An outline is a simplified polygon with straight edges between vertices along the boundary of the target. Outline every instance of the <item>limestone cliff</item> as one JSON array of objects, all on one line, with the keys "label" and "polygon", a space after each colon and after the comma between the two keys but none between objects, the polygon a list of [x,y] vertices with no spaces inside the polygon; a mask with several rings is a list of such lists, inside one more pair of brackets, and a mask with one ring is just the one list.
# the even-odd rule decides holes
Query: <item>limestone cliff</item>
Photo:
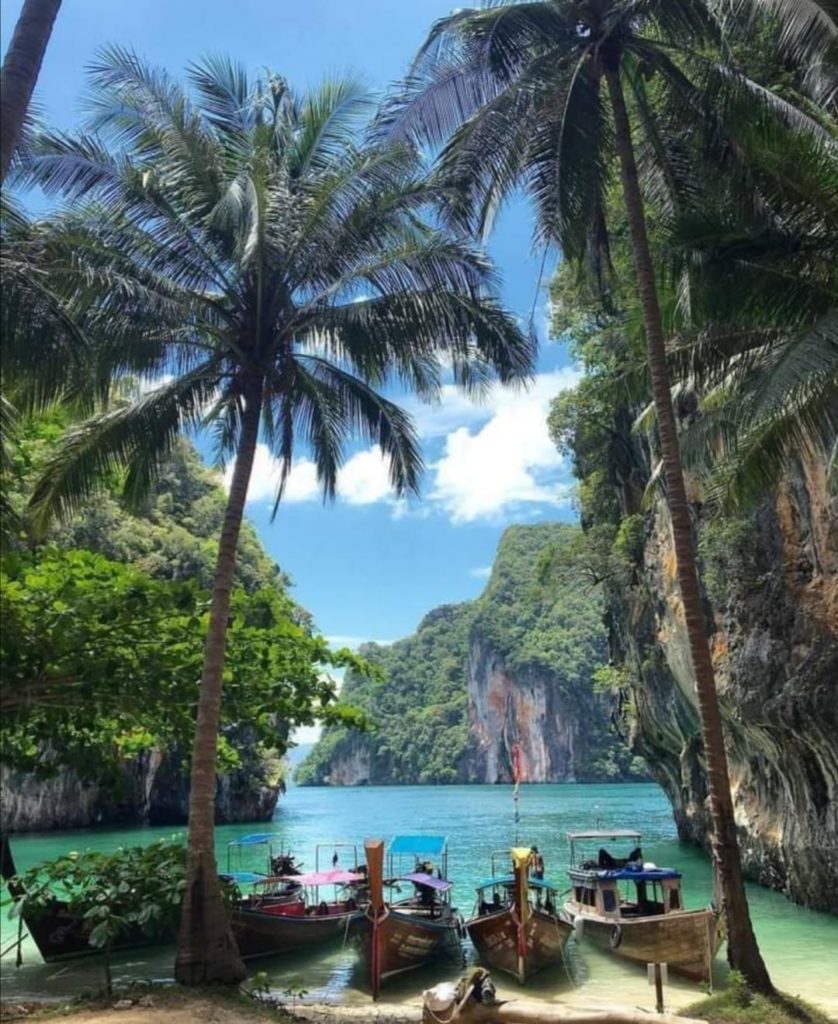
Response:
[{"label": "limestone cliff", "polygon": [[[727,735],[737,824],[747,875],[815,908],[838,911],[838,502],[827,494],[823,465],[800,467],[753,513],[741,519],[712,520],[698,513],[702,574],[707,590],[708,619],[713,625],[713,651]],[[613,658],[624,664],[633,701],[633,742],[671,799],[680,836],[707,845],[709,833],[705,774],[687,642],[674,570],[668,513],[661,502],[646,517],[645,541],[633,583],[610,598],[607,613]]]},{"label": "limestone cliff", "polygon": [[[84,827],[102,824],[184,825],[188,817],[188,781],[181,769],[179,755],[173,751],[164,756],[157,750],[128,761],[118,778],[105,784],[83,780],[72,770],[63,770],[55,776],[43,779],[33,774],[0,769],[0,830],[10,832]],[[216,795],[216,820],[220,823],[268,821],[273,817],[283,784],[275,765],[259,756],[249,754],[244,743],[240,745],[242,767],[219,776]]]},{"label": "limestone cliff", "polygon": [[611,724],[612,696],[597,693],[593,676],[608,654],[598,598],[575,584],[546,589],[538,586],[538,563],[548,551],[563,552],[582,535],[578,527],[551,523],[510,528],[503,536],[489,583],[477,601],[441,607],[426,615],[415,634],[388,647],[367,644],[360,652],[384,671],[382,677],[371,681],[349,674],[341,696],[367,713],[372,730],[361,734],[330,728],[295,775],[300,783],[341,785],[406,783],[501,782],[511,779],[511,746],[519,744],[524,779],[535,782],[617,779],[644,776],[641,760],[633,758]]},{"label": "limestone cliff", "polygon": [[[467,673],[469,729],[469,742],[464,764],[464,774],[468,781],[495,783],[511,781],[512,747],[517,744],[521,753],[521,775],[528,782],[576,781],[578,773],[585,774],[579,755],[584,742],[580,737],[585,702],[564,696],[549,676],[525,669],[520,675],[510,672],[501,656],[478,637],[474,637],[470,648]],[[605,725],[606,717],[600,713],[596,717]]]}]

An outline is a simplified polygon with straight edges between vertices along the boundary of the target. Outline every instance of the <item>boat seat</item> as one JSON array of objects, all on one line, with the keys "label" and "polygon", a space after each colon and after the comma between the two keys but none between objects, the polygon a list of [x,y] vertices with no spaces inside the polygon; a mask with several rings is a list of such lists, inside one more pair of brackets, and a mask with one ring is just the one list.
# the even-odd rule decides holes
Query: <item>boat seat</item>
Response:
[{"label": "boat seat", "polygon": [[598,852],[597,862],[594,866],[600,869],[614,870],[623,868],[632,865],[637,865],[642,866],[643,861],[641,848],[637,847],[631,851],[627,857],[623,858],[618,858],[613,856],[604,848],[600,848]]}]

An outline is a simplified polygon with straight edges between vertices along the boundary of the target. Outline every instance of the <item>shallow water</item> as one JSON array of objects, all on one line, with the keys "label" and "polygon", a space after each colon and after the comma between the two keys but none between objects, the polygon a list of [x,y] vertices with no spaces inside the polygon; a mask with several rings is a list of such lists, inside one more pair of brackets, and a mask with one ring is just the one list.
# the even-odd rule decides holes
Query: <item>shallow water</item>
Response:
[{"label": "shallow water", "polygon": [[[366,836],[389,838],[400,832],[440,833],[448,836],[450,853],[449,874],[456,884],[455,902],[466,916],[473,910],[473,885],[488,874],[490,853],[516,841],[510,787],[466,786],[462,787],[376,787],[352,789],[290,789],[272,825],[221,826],[216,830],[219,866],[226,866],[228,841],[253,831],[276,831],[278,841],[314,870],[316,844],[342,841],[361,844]],[[522,786],[518,832],[521,844],[538,845],[545,858],[548,877],[563,891],[568,852],[566,832],[597,827],[641,829],[645,859],[682,870],[685,904],[689,907],[705,906],[712,897],[711,865],[699,851],[677,841],[668,802],[660,788],[651,784],[565,785]],[[761,887],[749,886],[748,895],[758,939],[776,985],[838,1016],[838,917],[805,910]],[[528,998],[619,1001],[650,1008],[654,1000],[643,970],[589,946],[569,942],[566,966],[537,976],[526,988]],[[252,969],[266,972],[273,990],[307,989],[306,1000],[353,1003],[367,1000],[351,949],[336,949],[257,962]],[[3,998],[62,997],[100,984],[101,968],[94,958],[56,966],[43,964],[29,941],[24,946],[24,965],[16,971],[12,957],[2,960]],[[55,832],[14,837],[12,846],[19,870],[75,849],[110,850],[127,843],[145,843],[178,832],[169,828],[122,828]],[[116,975],[124,978],[163,979],[171,976],[173,953],[170,948],[124,954],[116,959]],[[463,963],[437,964],[386,986],[383,998],[392,1002],[415,999],[424,987],[461,974]],[[673,979],[667,990],[667,1005],[679,1008],[701,997],[699,986]],[[237,866],[264,871],[264,848],[252,848]],[[5,908],[1,928],[3,950],[15,939],[18,923],[7,920]],[[717,984],[724,984],[726,969],[723,949],[717,961]],[[502,994],[513,995],[513,988],[495,976]],[[331,844],[321,855],[321,868],[332,858]]]}]

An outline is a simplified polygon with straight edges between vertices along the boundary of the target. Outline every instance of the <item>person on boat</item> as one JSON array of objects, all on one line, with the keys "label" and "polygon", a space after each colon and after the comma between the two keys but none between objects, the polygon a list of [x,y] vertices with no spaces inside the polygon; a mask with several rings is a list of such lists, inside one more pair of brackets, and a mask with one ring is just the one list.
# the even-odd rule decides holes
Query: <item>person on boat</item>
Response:
[{"label": "person on boat", "polygon": [[545,867],[543,857],[540,853],[536,845],[531,848],[531,874],[535,879],[543,880]]},{"label": "person on boat", "polygon": [[431,887],[419,884],[418,889],[419,902],[422,907],[430,909],[432,912],[434,905],[434,893]]}]

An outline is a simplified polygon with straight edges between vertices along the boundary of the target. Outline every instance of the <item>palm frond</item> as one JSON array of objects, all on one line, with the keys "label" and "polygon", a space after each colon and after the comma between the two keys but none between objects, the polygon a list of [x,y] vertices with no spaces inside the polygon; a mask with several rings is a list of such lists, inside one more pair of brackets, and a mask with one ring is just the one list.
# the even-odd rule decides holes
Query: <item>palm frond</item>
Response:
[{"label": "palm frond", "polygon": [[124,494],[134,502],[144,495],[160,462],[171,449],[181,430],[200,423],[204,407],[212,400],[218,383],[218,366],[211,362],[188,374],[180,377],[153,390],[134,403],[99,415],[69,430],[47,464],[33,492],[28,507],[28,516],[36,532],[41,533],[52,517],[68,518],[83,505],[103,482],[114,479],[114,474],[124,471]]},{"label": "palm frond", "polygon": [[409,415],[397,405],[384,397],[358,377],[342,369],[333,363],[315,356],[299,355],[297,359],[299,382],[308,401],[300,407],[302,432],[309,442],[326,498],[333,498],[337,481],[337,469],[340,463],[339,445],[348,434],[378,445],[388,463],[390,481],[397,496],[418,494],[423,463],[417,435]]},{"label": "palm frond", "polygon": [[346,77],[337,79],[327,79],[316,89],[310,91],[302,102],[295,140],[288,158],[289,173],[294,177],[302,179],[308,176],[315,178],[329,170],[345,158],[345,153],[357,144],[360,130],[368,120],[372,107],[372,100],[368,89],[360,80]]}]

